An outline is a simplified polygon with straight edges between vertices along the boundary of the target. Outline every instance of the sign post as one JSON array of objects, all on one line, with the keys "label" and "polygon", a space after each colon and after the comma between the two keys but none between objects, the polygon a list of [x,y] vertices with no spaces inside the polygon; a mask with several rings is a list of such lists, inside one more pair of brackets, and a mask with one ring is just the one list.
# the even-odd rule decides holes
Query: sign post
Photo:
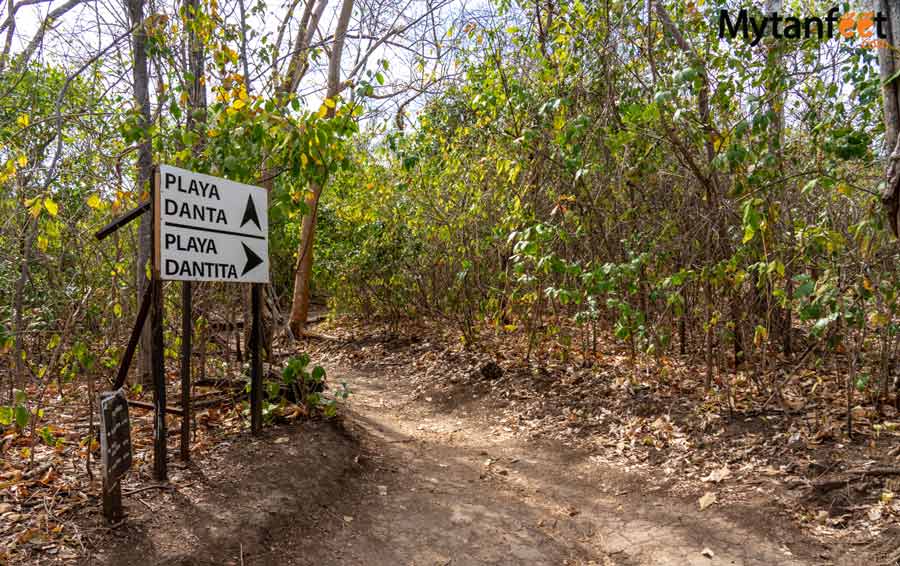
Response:
[{"label": "sign post", "polygon": [[[154,425],[153,429],[154,437],[154,478],[161,482],[167,480],[167,452],[166,391],[163,322],[164,321],[163,288],[158,269],[152,269],[150,284],[151,301],[149,317],[150,321],[150,327],[151,353],[150,357],[151,371],[154,388]],[[154,218],[152,224],[153,240],[158,239],[160,232],[160,226],[157,220],[159,205],[158,197],[159,193],[159,172],[157,168],[154,175],[153,191],[154,199],[153,204]]]},{"label": "sign post", "polygon": [[[159,280],[185,281],[183,300],[183,333],[182,340],[190,340],[190,312],[189,281],[218,281],[238,283],[252,283],[251,374],[251,428],[254,434],[261,432],[262,365],[261,360],[261,285],[269,282],[268,231],[268,194],[265,189],[166,165],[159,165],[154,207],[156,232],[154,261]],[[182,345],[182,455],[186,454],[189,416],[189,395],[190,349]]]},{"label": "sign post", "polygon": [[251,380],[251,431],[253,435],[259,435],[262,430],[262,407],[261,398],[263,389],[262,384],[261,333],[261,296],[262,284],[253,284],[251,290],[251,314],[252,322],[250,338]]},{"label": "sign post", "polygon": [[103,496],[103,512],[109,522],[117,522],[124,517],[121,498],[121,479],[130,468],[132,463],[130,428],[127,399],[123,391],[119,390],[99,393],[100,423],[101,464]]},{"label": "sign post", "polygon": [[181,460],[187,462],[190,458],[189,450],[191,413],[190,406],[190,390],[192,343],[192,283],[185,280],[182,284],[182,305],[181,362],[180,366],[181,376],[181,402],[183,414],[181,421],[180,450]]},{"label": "sign post", "polygon": [[185,460],[189,454],[190,408],[190,365],[192,324],[191,281],[220,281],[252,284],[251,373],[251,427],[254,434],[260,434],[262,425],[261,288],[269,279],[268,232],[268,192],[264,189],[164,165],[156,168],[151,201],[126,213],[98,231],[94,236],[100,241],[152,208],[153,258],[152,277],[142,299],[138,315],[116,377],[115,391],[100,393],[100,429],[103,488],[103,512],[109,521],[116,522],[124,517],[121,499],[121,479],[131,466],[132,456],[127,397],[122,389],[143,327],[148,318],[151,331],[151,371],[154,383],[154,475],[158,481],[166,481],[166,389],[164,355],[162,280],[184,281],[182,297],[181,454]]}]

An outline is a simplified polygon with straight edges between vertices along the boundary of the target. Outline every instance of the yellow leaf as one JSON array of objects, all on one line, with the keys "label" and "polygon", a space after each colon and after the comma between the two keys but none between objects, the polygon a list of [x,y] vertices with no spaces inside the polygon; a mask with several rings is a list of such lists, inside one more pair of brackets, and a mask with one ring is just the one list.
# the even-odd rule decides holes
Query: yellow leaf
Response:
[{"label": "yellow leaf", "polygon": [[698,501],[701,511],[713,504],[717,502],[717,497],[715,493],[711,492],[706,492]]},{"label": "yellow leaf", "polygon": [[871,292],[874,290],[873,286],[870,280],[867,277],[863,279],[863,287],[867,290]]},{"label": "yellow leaf", "polygon": [[239,98],[240,99],[237,99],[233,102],[232,106],[235,110],[239,110],[245,106],[246,106],[246,102],[243,100]]},{"label": "yellow leaf", "polygon": [[323,119],[326,115],[328,111],[328,107],[324,104],[322,105],[321,105],[318,111],[318,117]]},{"label": "yellow leaf", "polygon": [[15,168],[13,160],[6,161],[6,163],[2,171],[0,171],[0,182],[4,182],[15,174]]},{"label": "yellow leaf", "polygon": [[41,252],[46,252],[49,244],[49,239],[42,235],[37,237],[37,245]]},{"label": "yellow leaf", "polygon": [[212,138],[216,137],[220,135],[220,132],[216,129],[210,129],[208,132],[209,137],[213,137]]},{"label": "yellow leaf", "polygon": [[869,315],[869,322],[872,327],[877,328],[881,328],[891,321],[884,313],[881,313],[874,312]]},{"label": "yellow leaf", "polygon": [[44,198],[44,206],[50,215],[55,217],[58,213],[59,209],[58,204],[50,198]]},{"label": "yellow leaf", "polygon": [[25,114],[21,114],[17,119],[17,124],[23,128],[29,127],[30,121],[29,115]]},{"label": "yellow leaf", "polygon": [[101,200],[97,194],[92,194],[87,200],[87,205],[94,209],[99,209],[101,206]]},{"label": "yellow leaf", "polygon": [[556,130],[560,130],[565,126],[566,120],[565,122],[565,117],[561,114],[557,114],[554,118],[554,127]]},{"label": "yellow leaf", "polygon": [[329,108],[333,108],[337,105],[336,104],[334,100],[330,98],[326,98],[324,101],[325,106]]},{"label": "yellow leaf", "polygon": [[308,163],[308,159],[305,153],[301,153],[300,158],[301,158],[301,162],[303,167],[306,167]]},{"label": "yellow leaf", "polygon": [[22,168],[26,166],[28,162],[27,156],[23,154],[22,154],[17,157],[17,162],[20,168]]}]

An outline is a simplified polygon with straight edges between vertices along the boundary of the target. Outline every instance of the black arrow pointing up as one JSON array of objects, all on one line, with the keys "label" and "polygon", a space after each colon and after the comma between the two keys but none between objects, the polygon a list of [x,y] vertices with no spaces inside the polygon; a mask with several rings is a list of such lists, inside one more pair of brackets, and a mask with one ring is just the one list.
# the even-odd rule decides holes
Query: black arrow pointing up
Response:
[{"label": "black arrow pointing up", "polygon": [[248,199],[247,202],[240,227],[243,227],[249,220],[256,224],[257,228],[261,230],[261,226],[255,206],[251,196],[248,195]]},{"label": "black arrow pointing up", "polygon": [[242,245],[246,255],[247,259],[245,266],[241,274],[241,276],[245,275],[251,270],[263,263],[263,260],[256,254],[245,244],[242,241]]}]

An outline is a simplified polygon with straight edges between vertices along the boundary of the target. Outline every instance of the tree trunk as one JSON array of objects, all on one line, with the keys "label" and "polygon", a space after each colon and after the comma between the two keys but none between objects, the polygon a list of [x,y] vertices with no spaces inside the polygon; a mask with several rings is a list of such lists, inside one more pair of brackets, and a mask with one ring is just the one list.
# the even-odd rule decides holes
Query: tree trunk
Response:
[{"label": "tree trunk", "polygon": [[310,302],[309,282],[311,277],[313,250],[313,244],[317,215],[318,202],[322,187],[316,183],[311,183],[311,193],[305,202],[309,208],[309,213],[303,219],[301,233],[301,241],[298,252],[298,259],[295,272],[294,287],[290,320],[290,328],[295,337],[301,336],[305,329],[305,323],[308,315]]},{"label": "tree trunk", "polygon": [[[126,0],[131,23],[135,26],[132,35],[133,65],[133,87],[135,102],[140,114],[139,122],[143,131],[143,138],[138,149],[138,170],[136,188],[139,201],[143,201],[149,198],[153,169],[151,141],[149,134],[151,118],[150,109],[148,61],[146,51],[146,35],[143,25],[143,14],[144,0]],[[147,264],[151,260],[152,240],[152,219],[146,214],[141,217],[138,232],[138,243],[135,269],[137,302],[139,303],[149,283],[147,275]],[[145,325],[141,335],[138,363],[138,383],[147,384],[152,382],[150,366],[151,342],[150,325]]]},{"label": "tree trunk", "polygon": [[[307,199],[309,212],[303,219],[293,293],[289,325],[295,337],[300,337],[304,332],[310,304],[310,291],[309,287],[311,272],[318,202],[324,186],[312,182],[310,188],[311,193]],[[353,9],[354,0],[344,0],[336,27],[334,43],[331,52],[329,62],[327,98],[335,98],[342,89],[340,78],[340,65],[346,32]],[[329,106],[325,119],[334,117],[334,106]]]},{"label": "tree trunk", "polygon": [[[38,230],[38,222],[26,217],[21,254],[20,272],[16,282],[13,307],[14,311],[14,329],[15,337],[13,355],[15,362],[15,373],[14,386],[24,389],[25,382],[23,352],[24,326],[23,312],[24,308],[24,290],[29,278],[29,267],[34,243]],[[11,394],[10,405],[14,402]]]},{"label": "tree trunk", "polygon": [[898,165],[900,145],[897,140],[900,133],[900,79],[888,80],[900,67],[900,58],[894,51],[895,40],[900,34],[900,0],[874,0],[874,10],[887,16],[886,35],[885,41],[892,47],[878,49],[880,77],[882,82],[884,119],[885,127],[885,151],[889,157],[887,167],[887,183],[881,198],[887,213],[889,222],[895,235],[898,235],[898,212],[900,212],[900,191],[897,186],[900,182],[900,169]]}]

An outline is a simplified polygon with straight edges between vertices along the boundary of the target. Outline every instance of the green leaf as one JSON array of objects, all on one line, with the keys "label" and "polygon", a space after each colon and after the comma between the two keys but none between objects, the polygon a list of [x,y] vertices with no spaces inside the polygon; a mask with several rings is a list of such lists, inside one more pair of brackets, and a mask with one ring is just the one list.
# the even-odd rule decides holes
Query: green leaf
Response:
[{"label": "green leaf", "polygon": [[798,299],[806,297],[812,294],[815,288],[815,283],[812,281],[807,281],[798,287],[795,291],[795,298],[799,298]]},{"label": "green leaf", "polygon": [[46,445],[52,447],[56,445],[56,439],[49,427],[45,426],[39,430],[39,435]]},{"label": "green leaf", "polygon": [[15,407],[14,411],[15,415],[15,422],[19,428],[25,428],[29,421],[30,416],[29,412],[26,407],[20,405]]}]

